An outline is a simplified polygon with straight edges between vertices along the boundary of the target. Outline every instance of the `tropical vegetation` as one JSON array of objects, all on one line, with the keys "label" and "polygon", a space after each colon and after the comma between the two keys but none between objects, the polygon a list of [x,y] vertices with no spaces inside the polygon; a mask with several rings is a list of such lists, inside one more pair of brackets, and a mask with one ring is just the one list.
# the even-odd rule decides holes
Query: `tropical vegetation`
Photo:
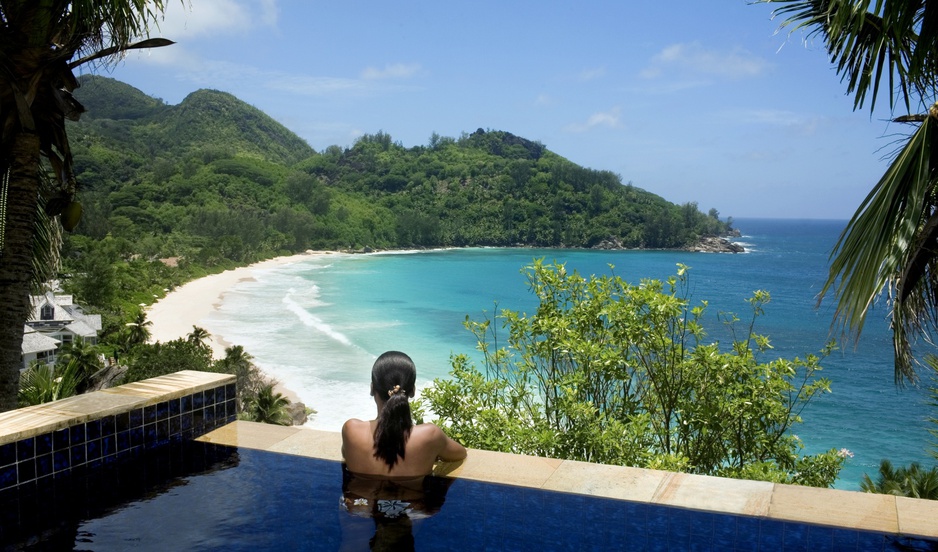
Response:
[{"label": "tropical vegetation", "polygon": [[562,265],[548,265],[539,260],[526,269],[531,291],[540,301],[535,313],[529,315],[505,309],[494,320],[466,321],[467,328],[476,336],[484,369],[477,368],[467,355],[453,356],[450,379],[438,379],[422,394],[426,403],[419,412],[431,412],[450,435],[469,447],[542,456],[816,486],[832,486],[848,455],[834,449],[816,455],[801,455],[802,443],[792,431],[806,405],[818,395],[830,392],[830,381],[819,376],[822,360],[833,347],[796,359],[770,359],[770,338],[755,332],[755,323],[770,300],[768,292],[756,291],[750,300],[752,313],[745,322],[726,312],[719,315],[727,325],[730,342],[708,341],[701,321],[708,303],[690,304],[689,273],[683,265],[666,283],[653,279],[630,285],[617,276],[581,276]]},{"label": "tropical vegetation", "polygon": [[886,171],[855,212],[833,251],[829,276],[820,296],[833,293],[837,301],[836,315],[846,329],[858,338],[871,307],[882,299],[889,304],[895,354],[896,383],[917,381],[914,345],[917,337],[925,337],[938,321],[938,187],[938,104],[934,104],[938,74],[938,20],[934,1],[929,11],[928,0],[761,0],[778,5],[774,13],[783,19],[783,26],[822,40],[840,77],[854,97],[854,109],[861,109],[868,100],[871,113],[882,91],[886,94],[891,109],[905,111],[893,122],[915,125]]},{"label": "tropical vegetation", "polygon": [[81,217],[81,206],[76,200],[78,182],[74,175],[72,153],[66,133],[65,119],[77,120],[84,108],[70,93],[79,86],[72,70],[89,62],[116,58],[130,48],[166,45],[169,41],[161,39],[132,43],[136,38],[147,35],[148,27],[164,10],[164,0],[116,0],[105,2],[94,0],[0,0],[0,56],[3,60],[3,69],[0,73],[0,411],[15,408],[17,404],[22,333],[29,311],[28,297],[31,285],[44,279],[43,266],[34,264],[38,251],[56,252],[55,236],[59,225],[71,230]]}]

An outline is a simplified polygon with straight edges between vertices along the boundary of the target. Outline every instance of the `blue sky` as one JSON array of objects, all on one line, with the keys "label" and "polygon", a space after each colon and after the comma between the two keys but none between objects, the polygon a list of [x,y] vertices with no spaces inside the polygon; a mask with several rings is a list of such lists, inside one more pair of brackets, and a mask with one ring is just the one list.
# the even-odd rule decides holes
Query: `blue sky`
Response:
[{"label": "blue sky", "polygon": [[224,90],[261,109],[321,150],[333,143],[347,148],[363,133],[387,132],[406,147],[426,144],[432,132],[454,137],[478,128],[503,130],[540,142],[575,163],[620,174],[623,180],[677,203],[696,201],[703,212],[715,207],[722,216],[848,219],[885,169],[897,135],[908,129],[888,124],[888,101],[871,114],[867,106],[856,113],[820,42],[779,30],[768,5],[749,5],[746,0],[673,0],[669,2],[523,2],[510,0],[463,2],[415,1],[386,2],[293,0],[169,0],[166,18],[152,34],[178,41],[174,46],[131,54],[113,67],[96,69],[97,73],[119,79],[173,105],[198,88]]}]

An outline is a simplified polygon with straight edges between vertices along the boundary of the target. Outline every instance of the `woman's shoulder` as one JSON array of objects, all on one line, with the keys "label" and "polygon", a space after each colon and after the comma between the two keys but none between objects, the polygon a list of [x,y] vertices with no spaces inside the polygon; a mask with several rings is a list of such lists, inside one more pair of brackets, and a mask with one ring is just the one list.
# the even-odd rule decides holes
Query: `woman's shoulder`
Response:
[{"label": "woman's shoulder", "polygon": [[371,434],[370,425],[369,421],[362,420],[352,418],[354,419],[348,419],[343,425],[341,431],[343,438],[347,438],[353,435],[360,434]]},{"label": "woman's shoulder", "polygon": [[426,441],[433,441],[445,438],[445,434],[440,427],[432,423],[424,423],[413,426],[411,437],[416,437],[421,440]]}]

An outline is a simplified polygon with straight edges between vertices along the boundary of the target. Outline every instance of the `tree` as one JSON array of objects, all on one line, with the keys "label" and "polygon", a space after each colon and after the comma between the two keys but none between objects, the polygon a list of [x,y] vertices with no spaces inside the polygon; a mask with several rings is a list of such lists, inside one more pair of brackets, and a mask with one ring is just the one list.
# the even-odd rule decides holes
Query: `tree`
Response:
[{"label": "tree", "polygon": [[540,302],[533,316],[504,309],[499,317],[508,334],[504,339],[489,321],[467,323],[483,356],[484,372],[473,367],[465,355],[454,356],[451,380],[437,380],[422,394],[446,431],[468,447],[601,463],[627,465],[713,475],[821,486],[831,486],[846,458],[834,450],[811,456],[800,455],[801,442],[791,431],[805,406],[819,393],[829,392],[829,381],[819,377],[821,356],[763,361],[771,347],[768,337],[754,333],[754,322],[770,299],[768,292],[756,292],[750,300],[753,314],[742,336],[736,336],[737,317],[724,315],[733,336],[731,344],[707,343],[702,321],[707,302],[692,307],[687,297],[687,270],[683,265],[667,283],[648,279],[635,286],[610,276],[584,278],[560,265],[547,266],[540,261],[528,268],[529,286]]},{"label": "tree", "polygon": [[57,359],[57,364],[61,367],[70,367],[73,363],[78,381],[75,389],[76,393],[82,393],[86,391],[90,383],[92,378],[103,366],[98,353],[96,346],[86,343],[84,340],[78,339],[62,350]]},{"label": "tree", "polygon": [[123,340],[127,350],[131,350],[134,347],[146,343],[149,339],[151,335],[149,328],[153,322],[146,320],[146,312],[140,309],[132,322],[125,323],[125,328],[123,332]]},{"label": "tree", "polygon": [[[859,338],[869,309],[885,292],[889,305],[895,355],[895,377],[897,384],[917,380],[913,347],[916,337],[927,337],[928,328],[938,328],[938,136],[938,103],[927,107],[935,97],[938,74],[938,1],[920,0],[760,0],[767,3],[781,4],[773,14],[784,17],[782,25],[822,39],[848,93],[854,94],[854,110],[862,108],[868,96],[871,113],[885,84],[891,109],[904,108],[908,114],[894,118],[894,122],[917,124],[918,128],[907,139],[885,173],[858,208],[841,235],[833,251],[829,275],[819,297],[832,292],[837,302],[835,318],[853,338]],[[925,113],[913,113],[913,106]]]},{"label": "tree", "polygon": [[210,347],[205,342],[210,338],[211,334],[203,328],[194,325],[192,331],[187,336],[187,341],[197,346],[198,347],[207,349]]},{"label": "tree", "polygon": [[926,471],[919,463],[912,463],[907,467],[894,468],[889,460],[883,459],[881,463],[876,481],[872,480],[868,474],[864,474],[860,484],[862,490],[869,493],[888,494],[923,499],[938,500],[938,466]]},{"label": "tree", "polygon": [[274,383],[266,383],[260,387],[259,391],[256,396],[249,401],[245,412],[240,418],[256,422],[279,425],[292,425],[292,419],[286,409],[290,402],[280,393],[275,393],[273,389]]},{"label": "tree", "polygon": [[[148,26],[165,10],[165,0],[0,0],[0,54],[4,60],[0,78],[0,197],[0,367],[0,411],[16,408],[19,379],[19,361],[23,327],[29,312],[28,296],[35,273],[33,262],[40,208],[50,217],[58,217],[65,230],[71,230],[80,218],[81,206],[74,200],[78,185],[73,175],[70,149],[65,130],[65,119],[77,120],[84,108],[70,95],[78,84],[71,70],[94,60],[113,58],[132,48],[160,46],[171,42],[160,39],[131,43],[134,38],[148,34]],[[42,189],[43,158],[57,183],[53,190]]]}]

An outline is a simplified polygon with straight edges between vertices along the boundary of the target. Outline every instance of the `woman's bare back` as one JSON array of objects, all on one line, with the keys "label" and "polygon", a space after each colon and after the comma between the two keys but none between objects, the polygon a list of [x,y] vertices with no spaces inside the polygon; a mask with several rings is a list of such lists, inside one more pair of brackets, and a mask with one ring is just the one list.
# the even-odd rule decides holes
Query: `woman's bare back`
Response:
[{"label": "woman's bare back", "polygon": [[437,460],[453,461],[465,458],[467,453],[463,446],[446,436],[440,428],[433,424],[414,425],[405,444],[405,454],[391,468],[383,459],[374,457],[374,435],[377,420],[365,421],[351,418],[343,425],[342,432],[343,441],[342,452],[348,469],[355,473],[399,477],[416,477],[430,474]]}]

